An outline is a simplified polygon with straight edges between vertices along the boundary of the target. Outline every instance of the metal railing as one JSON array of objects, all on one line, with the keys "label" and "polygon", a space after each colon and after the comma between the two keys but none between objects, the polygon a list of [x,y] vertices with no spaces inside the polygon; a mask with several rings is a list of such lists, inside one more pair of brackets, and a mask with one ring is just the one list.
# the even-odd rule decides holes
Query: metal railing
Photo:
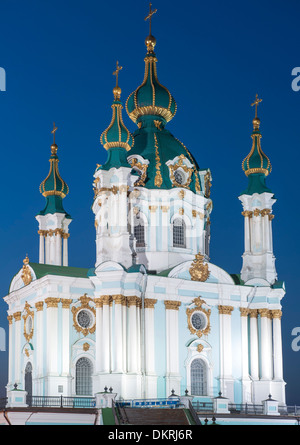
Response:
[{"label": "metal railing", "polygon": [[263,405],[259,404],[228,404],[228,408],[231,414],[236,414],[255,415],[260,415],[264,414]]},{"label": "metal railing", "polygon": [[96,401],[94,397],[80,397],[76,396],[72,397],[56,396],[27,396],[26,402],[30,407],[47,408],[94,408],[96,404]]},{"label": "metal railing", "polygon": [[213,404],[212,402],[208,402],[192,401],[192,405],[194,409],[197,413],[212,413],[214,410]]},{"label": "metal railing", "polygon": [[179,408],[180,404],[180,399],[176,397],[172,398],[156,399],[143,399],[123,400],[119,400],[115,402],[116,406],[127,408],[125,407],[138,408]]}]

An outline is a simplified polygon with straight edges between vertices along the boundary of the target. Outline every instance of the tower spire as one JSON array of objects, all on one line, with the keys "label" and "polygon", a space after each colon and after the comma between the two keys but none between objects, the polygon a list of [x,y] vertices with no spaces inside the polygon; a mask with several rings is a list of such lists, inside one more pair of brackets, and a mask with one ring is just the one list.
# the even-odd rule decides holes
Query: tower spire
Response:
[{"label": "tower spire", "polygon": [[157,9],[153,10],[152,9],[152,4],[153,3],[149,2],[149,14],[145,17],[145,21],[149,20],[149,34],[145,41],[145,43],[147,47],[148,53],[152,53],[154,52],[154,48],[156,44],[156,40],[154,36],[152,34],[152,17],[157,11]]}]

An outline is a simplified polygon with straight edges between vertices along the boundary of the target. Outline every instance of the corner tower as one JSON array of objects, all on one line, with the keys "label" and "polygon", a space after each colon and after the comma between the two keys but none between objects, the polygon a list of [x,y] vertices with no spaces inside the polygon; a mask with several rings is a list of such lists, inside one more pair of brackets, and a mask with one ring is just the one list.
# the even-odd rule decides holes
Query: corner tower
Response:
[{"label": "corner tower", "polygon": [[49,264],[61,266],[68,266],[68,244],[69,232],[68,227],[72,220],[70,215],[64,209],[63,204],[63,200],[69,191],[68,186],[61,177],[58,168],[58,164],[59,160],[57,155],[58,147],[55,141],[55,133],[57,129],[55,125],[52,131],[53,137],[53,144],[51,145],[50,168],[48,175],[40,186],[40,192],[46,199],[46,204],[44,209],[35,217],[39,223],[39,228],[38,233],[40,237],[39,250],[39,263],[44,264]]},{"label": "corner tower", "polygon": [[256,94],[256,99],[252,105],[255,106],[255,117],[253,120],[252,147],[250,152],[243,161],[242,167],[248,179],[248,187],[239,197],[243,205],[244,227],[245,228],[244,239],[245,244],[243,258],[243,264],[241,272],[241,277],[243,281],[249,284],[262,284],[265,282],[272,284],[276,281],[277,277],[275,266],[275,258],[273,254],[272,227],[272,221],[274,217],[272,211],[272,207],[276,200],[273,193],[266,185],[266,178],[271,172],[271,166],[270,161],[262,150],[261,145],[260,119],[257,116],[257,110],[258,104],[262,101]]}]

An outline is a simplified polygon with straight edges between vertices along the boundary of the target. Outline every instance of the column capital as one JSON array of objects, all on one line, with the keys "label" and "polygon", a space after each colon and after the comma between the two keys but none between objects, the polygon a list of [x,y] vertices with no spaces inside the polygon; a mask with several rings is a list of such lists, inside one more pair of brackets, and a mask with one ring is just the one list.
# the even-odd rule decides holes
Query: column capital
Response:
[{"label": "column capital", "polygon": [[247,308],[240,307],[241,318],[242,317],[247,317],[250,312],[251,311]]},{"label": "column capital", "polygon": [[96,306],[96,308],[102,308],[103,306],[103,301],[101,297],[100,298],[96,298],[95,297],[94,302]]},{"label": "column capital", "polygon": [[147,308],[154,308],[154,306],[157,302],[157,299],[150,299],[146,298],[144,301],[144,307]]},{"label": "column capital", "polygon": [[250,318],[257,318],[258,314],[258,310],[256,309],[250,309],[249,312]]},{"label": "column capital", "polygon": [[67,309],[69,309],[71,304],[73,300],[71,299],[61,299],[62,307],[62,308]]},{"label": "column capital", "polygon": [[273,319],[278,318],[276,319],[281,319],[282,315],[282,311],[278,309],[277,310],[273,310],[269,311],[271,312],[271,315]]},{"label": "column capital", "polygon": [[11,325],[13,321],[13,315],[9,315],[8,317],[7,315],[7,319],[10,326]]},{"label": "column capital", "polygon": [[139,297],[135,296],[128,296],[127,299],[127,303],[128,307],[135,306],[139,307],[140,305],[140,303],[141,299]]},{"label": "column capital", "polygon": [[101,295],[102,304],[105,305],[111,305],[112,303],[112,297],[109,295],[103,295],[102,297]]},{"label": "column capital", "polygon": [[241,216],[252,218],[253,214],[253,212],[248,210],[243,211],[241,214],[243,215]]},{"label": "column capital", "polygon": [[123,306],[125,301],[126,301],[125,297],[121,294],[116,294],[118,295],[112,295],[112,299],[115,303],[116,304],[123,304]]},{"label": "column capital", "polygon": [[13,316],[15,320],[16,321],[20,321],[21,319],[21,313],[19,310],[17,313],[16,311],[13,315]]},{"label": "column capital", "polygon": [[181,307],[181,302],[179,301],[170,300],[166,300],[164,301],[165,307],[168,310],[179,310],[180,305]]},{"label": "column capital", "polygon": [[61,301],[60,298],[54,298],[50,297],[45,299],[45,303],[47,304],[47,308],[56,308],[58,307],[58,303]]},{"label": "column capital", "polygon": [[271,312],[270,310],[266,308],[261,308],[263,309],[258,309],[258,312],[261,318],[265,317],[267,318],[271,318]]},{"label": "column capital", "polygon": [[44,302],[42,301],[38,301],[40,302],[35,303],[36,310],[38,311],[42,311],[43,309]]},{"label": "column capital", "polygon": [[231,315],[231,313],[234,309],[234,307],[233,306],[219,305],[218,304],[219,313],[222,314],[227,315]]}]

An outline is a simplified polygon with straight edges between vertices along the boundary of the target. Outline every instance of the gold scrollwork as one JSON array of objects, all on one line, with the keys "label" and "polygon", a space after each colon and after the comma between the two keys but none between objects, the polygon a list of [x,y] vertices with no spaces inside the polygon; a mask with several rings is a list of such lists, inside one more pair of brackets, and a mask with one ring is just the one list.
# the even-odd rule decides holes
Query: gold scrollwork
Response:
[{"label": "gold scrollwork", "polygon": [[208,263],[204,264],[204,256],[199,253],[195,255],[195,258],[189,270],[191,277],[192,281],[199,281],[204,282],[209,278],[210,274],[209,268],[208,267]]},{"label": "gold scrollwork", "polygon": [[[186,167],[188,166],[184,164],[184,160],[187,158],[182,154],[183,155],[180,155],[177,162],[173,165],[169,165],[170,178],[172,182],[172,186],[175,187],[180,187],[189,188],[189,186],[191,182],[191,177],[193,172],[193,168]],[[185,182],[181,184],[177,182],[175,176],[175,172],[179,169],[180,169],[184,171],[187,175]]]},{"label": "gold scrollwork", "polygon": [[24,264],[22,269],[22,273],[21,277],[25,286],[31,283],[32,279],[32,277],[30,269],[28,265],[29,263],[29,259],[27,254],[26,257],[23,261],[23,265]]},{"label": "gold scrollwork", "polygon": [[[211,328],[210,323],[210,317],[211,311],[210,309],[206,309],[202,306],[207,303],[199,297],[196,297],[192,303],[196,306],[193,308],[187,308],[186,312],[188,319],[188,327],[191,333],[191,334],[195,334],[200,338],[203,334],[206,335],[209,333]],[[202,329],[197,329],[193,326],[192,319],[193,314],[197,312],[199,312],[203,314],[206,319],[206,324],[204,328]]]},{"label": "gold scrollwork", "polygon": [[148,164],[143,164],[136,159],[138,158],[132,158],[130,162],[131,167],[133,168],[140,173],[140,177],[134,184],[134,186],[145,186],[145,181],[147,177],[147,174]]},{"label": "gold scrollwork", "polygon": [[25,304],[25,314],[23,315],[24,325],[24,336],[27,342],[28,342],[32,339],[34,331],[34,324],[33,326],[34,318],[34,312],[30,310],[30,306],[27,301]]},{"label": "gold scrollwork", "polygon": [[[73,315],[73,325],[77,332],[79,332],[86,336],[90,333],[91,334],[95,332],[96,326],[95,319],[96,321],[96,312],[94,307],[90,306],[90,302],[93,302],[93,300],[85,294],[79,298],[81,305],[77,307],[73,306],[71,310]],[[83,327],[78,323],[78,319],[77,316],[80,311],[85,309],[88,311],[92,312],[93,316],[93,322],[91,326],[92,327]]]}]

